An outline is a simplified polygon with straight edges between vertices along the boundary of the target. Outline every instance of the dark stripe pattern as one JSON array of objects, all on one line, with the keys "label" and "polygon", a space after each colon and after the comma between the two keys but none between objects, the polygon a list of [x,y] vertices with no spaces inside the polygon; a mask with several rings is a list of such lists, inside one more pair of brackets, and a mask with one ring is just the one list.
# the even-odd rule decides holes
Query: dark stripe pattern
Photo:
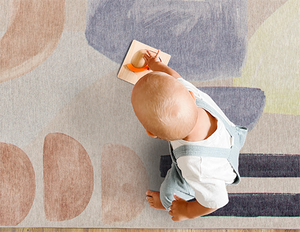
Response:
[{"label": "dark stripe pattern", "polygon": [[[209,215],[210,216],[225,216],[248,217],[257,217],[261,216],[270,217],[300,217],[300,190],[299,194],[285,193],[239,193],[229,194],[229,203],[224,207]],[[240,154],[239,165],[239,172],[242,177],[273,178],[295,178],[300,177],[300,155],[266,154]],[[161,156],[160,169],[162,178],[165,176],[172,163],[171,157],[167,155],[165,156]]]},{"label": "dark stripe pattern", "polygon": [[270,217],[300,217],[300,194],[264,193],[237,193],[235,194],[229,194],[229,203],[224,207],[220,209],[209,215],[210,216],[225,216],[248,217],[257,217],[261,216]]}]

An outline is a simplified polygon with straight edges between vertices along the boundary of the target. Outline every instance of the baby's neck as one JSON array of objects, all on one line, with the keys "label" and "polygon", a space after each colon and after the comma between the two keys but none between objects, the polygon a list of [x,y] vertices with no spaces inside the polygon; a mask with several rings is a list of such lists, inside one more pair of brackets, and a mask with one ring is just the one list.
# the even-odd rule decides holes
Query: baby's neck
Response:
[{"label": "baby's neck", "polygon": [[202,108],[198,107],[198,118],[195,126],[191,132],[184,140],[192,142],[201,141],[206,139],[209,137],[216,131],[217,127],[217,119],[214,117],[209,113]]}]

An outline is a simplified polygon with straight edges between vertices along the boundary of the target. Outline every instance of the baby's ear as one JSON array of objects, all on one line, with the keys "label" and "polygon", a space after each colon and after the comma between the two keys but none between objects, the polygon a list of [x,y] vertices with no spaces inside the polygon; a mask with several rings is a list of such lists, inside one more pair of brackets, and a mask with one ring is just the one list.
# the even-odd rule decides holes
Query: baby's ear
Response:
[{"label": "baby's ear", "polygon": [[195,102],[196,100],[196,98],[193,92],[191,91],[189,91],[189,92],[194,100]]},{"label": "baby's ear", "polygon": [[151,137],[153,138],[157,138],[158,137],[152,134],[152,133],[147,130],[146,129],[147,134]]}]

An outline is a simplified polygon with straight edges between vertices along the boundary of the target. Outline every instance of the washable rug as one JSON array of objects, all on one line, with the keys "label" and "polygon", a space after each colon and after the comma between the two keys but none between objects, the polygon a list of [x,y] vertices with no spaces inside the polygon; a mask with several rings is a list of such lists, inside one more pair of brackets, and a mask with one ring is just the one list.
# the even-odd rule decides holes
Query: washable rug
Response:
[{"label": "washable rug", "polygon": [[[0,8],[0,227],[9,227],[159,228],[282,228],[293,229],[300,228],[300,116],[300,65],[299,61],[300,47],[300,0],[152,0],[1,0]],[[228,186],[229,203],[211,215],[181,222],[173,222],[167,212],[152,209],[147,203],[145,192],[149,189],[158,191],[170,164],[167,142],[150,138],[135,116],[130,101],[133,85],[117,78],[120,66],[133,39],[171,54],[169,66],[179,72],[181,76],[212,97],[234,123],[250,128],[247,139],[240,156],[241,183],[236,186]]]}]

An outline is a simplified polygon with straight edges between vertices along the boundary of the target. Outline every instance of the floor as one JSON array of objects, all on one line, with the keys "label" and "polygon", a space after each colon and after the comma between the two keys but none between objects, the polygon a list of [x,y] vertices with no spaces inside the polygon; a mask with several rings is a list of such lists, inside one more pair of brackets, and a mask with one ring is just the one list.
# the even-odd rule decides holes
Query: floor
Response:
[{"label": "floor", "polygon": [[0,228],[0,232],[300,232],[300,229],[291,230],[277,229],[229,229],[211,230],[189,229],[69,229],[49,228]]}]

